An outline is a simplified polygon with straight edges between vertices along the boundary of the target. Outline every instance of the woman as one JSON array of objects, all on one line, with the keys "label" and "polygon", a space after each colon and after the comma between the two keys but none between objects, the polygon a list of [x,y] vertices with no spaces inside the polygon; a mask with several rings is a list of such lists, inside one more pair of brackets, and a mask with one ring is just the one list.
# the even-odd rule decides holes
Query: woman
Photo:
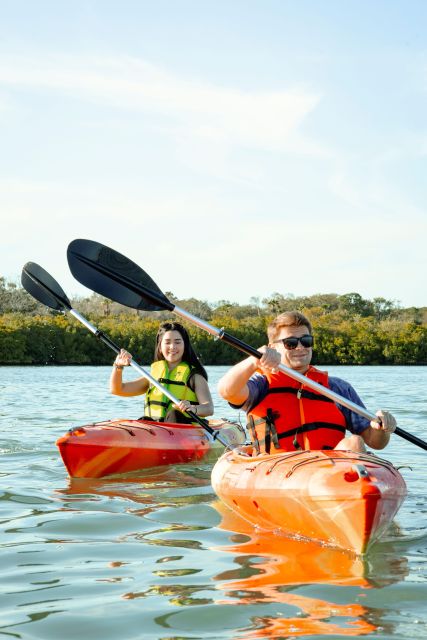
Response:
[{"label": "woman", "polygon": [[122,349],[116,358],[110,380],[110,393],[121,396],[134,396],[146,393],[145,412],[145,417],[159,421],[191,423],[191,419],[182,412],[189,410],[201,417],[213,415],[214,407],[207,381],[207,374],[191,346],[189,336],[185,328],[181,324],[174,322],[166,322],[161,325],[157,333],[153,364],[151,366],[151,375],[170,391],[179,401],[175,406],[158,388],[153,386],[146,378],[142,377],[130,382],[123,382],[122,377],[123,368],[129,365],[132,359],[131,354]]}]

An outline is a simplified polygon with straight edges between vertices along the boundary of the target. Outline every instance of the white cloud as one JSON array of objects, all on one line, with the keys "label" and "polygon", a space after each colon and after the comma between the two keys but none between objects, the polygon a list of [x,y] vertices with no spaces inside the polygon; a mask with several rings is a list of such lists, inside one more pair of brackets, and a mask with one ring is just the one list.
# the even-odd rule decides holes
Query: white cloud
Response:
[{"label": "white cloud", "polygon": [[[27,176],[41,176],[40,181],[20,179],[20,157],[9,173],[17,178],[0,182],[0,209],[3,218],[0,274],[14,277],[26,260],[35,260],[51,271],[70,295],[79,290],[69,273],[65,257],[66,245],[75,237],[93,238],[116,248],[147,269],[165,290],[212,301],[224,298],[246,303],[253,295],[266,296],[275,291],[303,294],[331,291],[339,293],[354,290],[369,298],[379,295],[421,306],[426,298],[419,285],[419,274],[425,272],[426,212],[413,201],[412,191],[402,182],[398,170],[402,158],[420,158],[426,149],[425,138],[395,142],[373,154],[352,155],[345,149],[328,150],[304,135],[302,125],[321,101],[321,95],[300,88],[289,91],[243,91],[177,77],[143,61],[124,56],[113,58],[34,55],[4,59],[0,72],[0,88],[6,96],[0,106],[16,103],[15,126],[34,95],[50,97],[53,92],[95,104],[95,110],[84,110],[85,120],[104,128],[88,143],[78,121],[73,131],[85,153],[90,176],[76,170],[78,153],[66,137],[62,171],[49,171],[58,160],[46,144],[46,160],[39,172],[37,153],[22,168]],[[156,133],[150,141],[168,137],[173,143],[160,148],[153,169],[149,146],[136,156],[133,146],[119,145],[128,139],[127,112],[102,112],[101,105],[139,113],[137,120]],[[119,124],[111,143],[111,154],[125,150],[120,164],[98,163],[99,154],[110,148],[102,139],[109,131],[110,120]],[[168,257],[176,254],[179,246],[179,268],[171,270]],[[61,101],[61,118],[67,119],[66,101]],[[22,94],[10,88],[26,89]]]},{"label": "white cloud", "polygon": [[[173,121],[165,124],[170,127],[176,127],[178,131],[183,128],[195,138],[222,139],[232,144],[278,151],[286,150],[292,136],[298,129],[302,122],[316,107],[321,99],[319,95],[300,88],[272,91],[243,91],[180,78],[142,60],[126,56],[110,57],[88,57],[60,55],[40,56],[34,55],[30,57],[4,56],[0,72],[0,85],[12,87],[26,87],[65,93],[84,100],[94,101],[124,109],[160,114]],[[317,149],[316,145],[300,139],[302,153]],[[295,138],[291,144],[295,152]]]}]

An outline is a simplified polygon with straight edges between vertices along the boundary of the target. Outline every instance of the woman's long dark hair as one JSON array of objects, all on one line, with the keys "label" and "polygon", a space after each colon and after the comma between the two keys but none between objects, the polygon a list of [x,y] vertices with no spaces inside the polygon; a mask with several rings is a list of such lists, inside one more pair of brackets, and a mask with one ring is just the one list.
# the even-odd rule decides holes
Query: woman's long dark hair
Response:
[{"label": "woman's long dark hair", "polygon": [[175,322],[165,322],[160,325],[156,338],[156,343],[154,351],[154,361],[164,360],[164,356],[161,350],[161,341],[165,333],[169,331],[178,331],[182,338],[184,343],[184,352],[181,360],[184,361],[194,368],[196,373],[198,373],[208,380],[208,376],[206,371],[200,362],[191,344],[187,330],[179,323]]}]

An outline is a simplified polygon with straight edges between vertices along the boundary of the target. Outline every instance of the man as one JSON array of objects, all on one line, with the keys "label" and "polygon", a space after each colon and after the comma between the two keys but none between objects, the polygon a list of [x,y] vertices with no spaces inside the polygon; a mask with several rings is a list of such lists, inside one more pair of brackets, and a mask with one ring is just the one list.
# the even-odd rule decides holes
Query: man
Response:
[{"label": "man", "polygon": [[[269,345],[261,347],[262,359],[250,357],[232,367],[219,382],[218,389],[221,396],[236,408],[242,408],[248,413],[248,426],[256,451],[269,453],[273,448],[291,451],[302,449],[337,449],[361,452],[366,450],[365,444],[374,449],[382,449],[388,444],[391,434],[396,428],[396,421],[389,412],[378,410],[378,420],[372,422],[314,391],[277,369],[280,363],[302,374],[342,396],[363,407],[364,405],[351,385],[340,378],[331,377],[311,365],[313,340],[311,323],[303,314],[293,311],[283,313],[274,319],[268,328]],[[352,434],[345,436],[346,429]]]}]

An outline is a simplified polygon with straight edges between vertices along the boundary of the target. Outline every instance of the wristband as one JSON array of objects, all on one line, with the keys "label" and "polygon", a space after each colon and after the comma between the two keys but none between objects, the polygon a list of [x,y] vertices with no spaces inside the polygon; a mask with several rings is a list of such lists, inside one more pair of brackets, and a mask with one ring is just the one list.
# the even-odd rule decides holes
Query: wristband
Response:
[{"label": "wristband", "polygon": [[119,370],[123,370],[124,369],[124,365],[122,365],[114,364],[115,368],[115,369]]}]

